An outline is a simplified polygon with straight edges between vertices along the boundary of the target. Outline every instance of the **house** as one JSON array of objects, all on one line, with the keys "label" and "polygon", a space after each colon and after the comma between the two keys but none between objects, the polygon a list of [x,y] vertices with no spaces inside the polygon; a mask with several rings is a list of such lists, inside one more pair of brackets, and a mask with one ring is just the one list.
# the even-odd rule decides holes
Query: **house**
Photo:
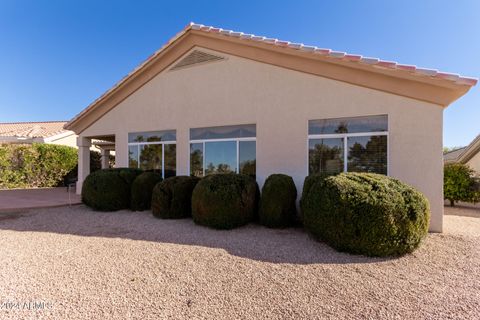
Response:
[{"label": "house", "polygon": [[306,175],[319,172],[366,171],[390,175],[416,187],[428,197],[432,212],[430,231],[442,231],[443,211],[442,172],[442,125],[444,108],[466,93],[478,81],[473,78],[320,48],[200,25],[192,23],[68,123],[65,128],[78,133],[79,159],[79,176],[77,192],[81,192],[82,183],[89,172],[88,149],[93,138],[114,142],[117,167],[136,167],[161,170],[164,177],[172,175],[205,175],[217,172],[237,172],[255,175],[260,187],[269,174],[284,173],[292,176],[300,191]]},{"label": "house", "polygon": [[[72,131],[64,129],[64,127],[67,123],[67,121],[47,121],[45,122],[26,122],[4,123],[0,123],[0,144],[20,144],[43,143],[61,145],[77,148],[77,135]],[[102,153],[101,154],[101,162],[102,168],[108,168],[111,158],[110,154],[114,155],[114,145],[111,141],[93,140],[90,150]]]},{"label": "house", "polygon": [[480,135],[478,135],[468,146],[451,151],[444,154],[444,160],[445,164],[452,163],[461,163],[467,165],[477,172],[478,175],[480,175]]},{"label": "house", "polygon": [[76,134],[72,131],[63,129],[67,121],[47,121],[45,122],[27,122],[5,123],[0,123],[0,144],[5,143],[19,143],[23,144],[38,143],[45,143],[70,146],[72,147],[76,147]]}]

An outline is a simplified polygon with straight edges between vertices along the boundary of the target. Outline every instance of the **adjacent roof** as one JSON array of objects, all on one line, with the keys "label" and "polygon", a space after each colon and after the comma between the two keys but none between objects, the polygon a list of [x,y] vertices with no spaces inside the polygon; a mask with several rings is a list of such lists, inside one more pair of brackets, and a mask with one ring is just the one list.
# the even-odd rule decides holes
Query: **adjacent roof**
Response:
[{"label": "adjacent roof", "polygon": [[450,152],[444,154],[444,161],[447,163],[452,163],[456,162],[461,163],[466,163],[472,158],[479,152],[480,152],[480,133],[468,146],[454,150]]},{"label": "adjacent roof", "polygon": [[64,127],[67,122],[65,121],[49,121],[47,122],[27,122],[5,123],[0,123],[0,137],[8,137],[31,138],[48,138],[60,134],[68,132],[69,131],[64,129]]},{"label": "adjacent roof", "polygon": [[466,148],[467,147],[462,147],[460,148],[446,152],[443,156],[444,156],[444,161],[448,162],[449,161],[455,161],[459,156]]},{"label": "adjacent roof", "polygon": [[[338,76],[332,70],[313,73],[334,79],[381,90],[386,86],[394,88],[391,92],[425,101],[432,102],[442,106],[446,106],[464,94],[477,83],[478,79],[451,73],[388,61],[324,48],[254,35],[193,23],[191,23],[131,72],[71,120],[65,127],[79,133],[95,121],[91,117],[82,124],[79,122],[103,104],[108,104],[104,111],[96,114],[97,119],[107,112],[126,97],[165,68],[148,72],[148,76],[143,75],[148,69],[153,69],[153,65],[161,59],[172,59],[171,57],[165,58],[171,49],[192,35],[196,35],[189,45],[188,50],[195,46],[208,47],[208,42],[202,40],[197,36],[239,44],[260,50],[268,50],[287,55],[316,60],[317,62],[330,67],[335,66],[357,70],[359,73],[349,78]],[[262,58],[255,54],[248,56],[236,46],[230,48],[235,52],[224,52],[259,61],[269,63],[268,58]],[[396,78],[401,82],[385,84],[379,77],[369,82],[365,79],[367,73],[387,77],[389,79]],[[130,92],[123,97],[114,98],[115,93],[127,87]],[[271,63],[295,70],[292,64],[285,63],[285,58],[279,63]],[[432,88],[443,89],[434,94],[430,94],[431,98],[425,92]],[[406,82],[415,82],[419,87],[414,90]],[[298,71],[310,72],[311,68],[305,66]],[[146,79],[141,79],[138,84],[133,84],[136,79],[142,76]],[[170,61],[167,66],[171,65]]]}]

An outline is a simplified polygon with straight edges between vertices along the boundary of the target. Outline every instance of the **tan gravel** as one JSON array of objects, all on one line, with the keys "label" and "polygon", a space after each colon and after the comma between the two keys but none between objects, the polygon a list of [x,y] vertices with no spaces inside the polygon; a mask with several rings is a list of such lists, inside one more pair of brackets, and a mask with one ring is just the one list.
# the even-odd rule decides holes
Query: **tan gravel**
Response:
[{"label": "tan gravel", "polygon": [[[94,212],[83,206],[70,208],[54,208],[0,216],[0,318],[93,319],[191,319],[278,319],[282,318],[309,319],[478,319],[480,312],[480,217],[445,216],[446,233],[431,234],[421,248],[413,254],[398,259],[375,259],[339,253],[312,239],[300,229],[272,230],[253,225],[230,231],[216,231],[194,225],[191,220],[157,220],[148,213],[117,212],[111,213]],[[28,302],[37,302],[28,309]]]}]

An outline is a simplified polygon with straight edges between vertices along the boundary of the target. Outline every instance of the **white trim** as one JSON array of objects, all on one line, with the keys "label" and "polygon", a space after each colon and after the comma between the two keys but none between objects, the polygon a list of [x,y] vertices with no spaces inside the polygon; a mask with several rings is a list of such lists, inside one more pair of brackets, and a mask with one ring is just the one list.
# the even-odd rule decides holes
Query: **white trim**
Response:
[{"label": "white trim", "polygon": [[236,141],[236,170],[235,168],[237,175],[239,172],[239,160],[240,162],[239,155],[239,142],[241,141],[237,140]]},{"label": "white trim", "polygon": [[382,131],[378,132],[372,132],[352,133],[345,133],[325,134],[309,134],[308,137],[310,139],[314,139],[333,138],[354,137],[373,136],[388,135],[388,131]]},{"label": "white trim", "polygon": [[194,143],[213,142],[219,142],[238,141],[256,141],[256,137],[246,137],[242,138],[230,138],[212,139],[200,139],[190,140],[190,143]]},{"label": "white trim", "polygon": [[164,144],[176,144],[176,141],[157,141],[155,142],[128,142],[128,145],[147,145]]}]

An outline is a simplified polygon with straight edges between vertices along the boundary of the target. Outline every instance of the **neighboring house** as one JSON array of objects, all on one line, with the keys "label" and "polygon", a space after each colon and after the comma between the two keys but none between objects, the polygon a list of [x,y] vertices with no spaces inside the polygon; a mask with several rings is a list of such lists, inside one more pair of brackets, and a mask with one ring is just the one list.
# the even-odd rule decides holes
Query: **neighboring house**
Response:
[{"label": "neighboring house", "polygon": [[44,122],[27,122],[5,123],[0,123],[0,143],[19,143],[23,144],[38,143],[45,143],[70,146],[72,147],[76,147],[76,134],[72,131],[64,129],[64,125],[68,122],[64,121],[48,121]]},{"label": "neighboring house", "polygon": [[[4,123],[0,123],[0,144],[5,143],[12,144],[10,143],[20,144],[43,143],[69,146],[72,147],[77,148],[77,136],[74,131],[63,129],[67,122],[65,121],[48,121],[44,122],[26,122]],[[103,168],[108,168],[109,166],[110,155],[112,150],[114,156],[114,145],[111,141],[94,140],[89,150],[100,152],[102,157],[101,164]]]},{"label": "neighboring house", "polygon": [[367,171],[390,175],[416,187],[428,197],[432,212],[430,231],[442,231],[443,213],[442,168],[442,126],[444,108],[467,92],[478,80],[452,74],[355,55],[195,24],[190,24],[147,60],[70,121],[65,128],[78,133],[79,159],[79,178],[77,192],[81,192],[82,183],[89,172],[89,148],[93,139],[114,141],[117,166],[161,170],[165,178],[172,174],[202,176],[210,173],[231,171],[255,175],[260,187],[270,174],[283,173],[293,176],[300,194],[305,176],[320,172]]},{"label": "neighboring house", "polygon": [[444,154],[444,161],[446,164],[451,163],[460,163],[468,165],[480,175],[480,135],[478,135],[468,146],[451,151]]}]

